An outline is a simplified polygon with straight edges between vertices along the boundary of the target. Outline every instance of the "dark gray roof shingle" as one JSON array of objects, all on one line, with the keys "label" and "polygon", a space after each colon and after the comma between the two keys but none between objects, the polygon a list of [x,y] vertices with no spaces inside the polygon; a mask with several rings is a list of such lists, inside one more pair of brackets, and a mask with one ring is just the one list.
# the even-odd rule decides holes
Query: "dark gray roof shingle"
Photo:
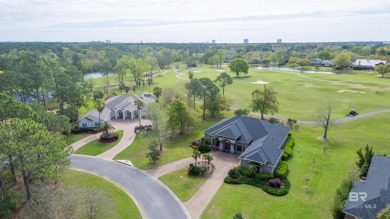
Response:
[{"label": "dark gray roof shingle", "polygon": [[288,136],[289,128],[280,124],[272,124],[259,119],[237,116],[235,116],[221,121],[204,132],[207,134],[213,136],[221,136],[248,143],[249,147],[240,155],[240,159],[248,160],[273,166],[276,166],[283,152],[281,147]]}]

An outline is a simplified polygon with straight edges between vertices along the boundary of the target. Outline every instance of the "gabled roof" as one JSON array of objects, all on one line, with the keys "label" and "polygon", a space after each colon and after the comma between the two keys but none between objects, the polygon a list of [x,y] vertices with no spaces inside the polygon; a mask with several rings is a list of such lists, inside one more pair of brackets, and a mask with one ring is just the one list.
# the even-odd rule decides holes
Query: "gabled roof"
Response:
[{"label": "gabled roof", "polygon": [[243,142],[248,143],[249,147],[240,155],[240,159],[248,160],[273,166],[276,166],[278,161],[280,158],[283,151],[281,147],[288,136],[289,127],[279,124],[272,124],[259,119],[237,116],[236,116],[222,120],[204,132],[207,134],[213,136],[219,136]]},{"label": "gabled roof", "polygon": [[375,155],[377,156],[373,156],[367,176],[366,181],[364,182],[358,182],[353,185],[350,192],[358,192],[367,194],[365,201],[360,198],[357,201],[348,199],[347,200],[343,210],[344,213],[360,218],[376,218],[377,213],[386,206],[390,204],[390,157],[379,156]]},{"label": "gabled roof", "polygon": [[361,59],[357,59],[354,63],[355,66],[370,66],[374,67],[379,64],[385,64],[388,62],[384,60],[375,60]]},{"label": "gabled roof", "polygon": [[[110,115],[111,111],[116,109],[118,110],[130,106],[131,111],[138,109],[134,106],[134,100],[139,99],[138,97],[132,94],[122,94],[124,95],[116,96],[112,97],[106,100],[104,109],[100,115],[100,117],[101,121],[102,121]],[[80,120],[83,119],[92,120],[90,121],[95,121],[99,120],[99,112],[95,109],[93,109],[81,117]],[[143,101],[146,105],[145,101],[147,100],[140,100]]]}]

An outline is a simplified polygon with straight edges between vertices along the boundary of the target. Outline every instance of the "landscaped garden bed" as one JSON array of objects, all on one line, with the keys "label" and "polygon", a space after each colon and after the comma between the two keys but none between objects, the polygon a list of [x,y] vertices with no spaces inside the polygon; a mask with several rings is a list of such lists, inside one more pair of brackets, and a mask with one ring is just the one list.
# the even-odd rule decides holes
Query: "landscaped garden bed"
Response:
[{"label": "landscaped garden bed", "polygon": [[292,157],[292,151],[295,144],[293,136],[289,135],[282,147],[284,150],[281,161],[280,161],[273,174],[263,173],[259,173],[255,165],[251,165],[249,169],[247,169],[241,166],[238,166],[230,170],[227,177],[224,180],[225,183],[232,184],[246,184],[254,186],[259,187],[268,194],[276,196],[282,196],[288,194],[290,186],[290,182],[287,178],[289,172],[287,160]]},{"label": "landscaped garden bed", "polygon": [[254,186],[259,187],[268,194],[276,196],[281,196],[286,195],[289,191],[290,187],[290,183],[287,178],[288,177],[282,176],[277,177],[279,178],[275,178],[273,174],[261,173],[256,173],[256,169],[247,169],[243,167],[239,166],[234,168],[229,171],[229,175],[224,180],[225,183],[232,184],[246,184]]}]

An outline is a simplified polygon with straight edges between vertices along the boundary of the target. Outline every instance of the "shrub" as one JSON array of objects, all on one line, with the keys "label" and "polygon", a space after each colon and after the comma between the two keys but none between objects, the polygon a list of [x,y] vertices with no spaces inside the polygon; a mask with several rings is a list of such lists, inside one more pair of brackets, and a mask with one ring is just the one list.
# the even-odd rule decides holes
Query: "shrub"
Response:
[{"label": "shrub", "polygon": [[195,146],[199,146],[203,144],[203,141],[201,140],[196,140],[191,143],[191,144]]},{"label": "shrub", "polygon": [[281,180],[278,178],[273,178],[275,179],[270,179],[268,182],[268,184],[269,186],[274,188],[277,187],[275,188],[280,188],[282,184]]},{"label": "shrub", "polygon": [[333,218],[338,219],[344,218],[345,214],[343,212],[343,207],[349,195],[350,189],[352,188],[353,184],[353,179],[349,178],[347,178],[343,180],[338,189],[336,190],[336,194],[332,208],[332,212]]},{"label": "shrub", "polygon": [[224,182],[228,184],[241,184],[241,182],[237,179],[232,178],[228,176],[229,177],[225,177],[224,180]]},{"label": "shrub", "polygon": [[103,135],[105,134],[100,135],[100,142],[104,142],[108,143],[110,142],[114,142],[118,140],[118,134],[116,133],[111,133],[108,135]]},{"label": "shrub", "polygon": [[245,167],[241,166],[238,166],[234,168],[237,168],[238,172],[242,175],[245,175],[247,170]]},{"label": "shrub", "polygon": [[211,151],[211,146],[210,145],[202,144],[199,146],[198,145],[198,149],[203,155],[203,153],[207,153]]},{"label": "shrub", "polygon": [[200,171],[200,175],[201,173],[202,175],[207,173],[207,167],[201,166],[200,168],[199,166]]},{"label": "shrub", "polygon": [[205,145],[210,145],[211,143],[209,139],[206,139],[204,142]]},{"label": "shrub", "polygon": [[197,176],[201,174],[201,168],[192,164],[191,163],[188,169],[188,175],[193,176]]},{"label": "shrub", "polygon": [[256,175],[256,179],[259,180],[266,181],[270,179],[273,179],[274,177],[274,175],[273,174],[265,173],[257,173]]},{"label": "shrub", "polygon": [[274,188],[268,185],[269,184],[265,181],[249,178],[245,176],[240,176],[239,178],[235,179],[232,178],[228,176],[224,178],[224,182],[228,184],[246,184],[258,187],[262,189],[265,192],[271,195],[278,196],[282,196],[288,194],[290,187],[290,183],[287,178],[280,178],[281,183],[281,187],[280,188],[276,187]]},{"label": "shrub", "polygon": [[280,178],[281,177],[287,177],[288,173],[288,163],[285,161],[280,161],[280,162],[275,170],[275,176]]},{"label": "shrub", "polygon": [[99,90],[94,90],[93,93],[93,98],[94,100],[101,99],[102,99],[104,95],[103,91]]},{"label": "shrub", "polygon": [[289,157],[289,155],[285,152],[283,152],[282,156],[282,160],[287,160]]},{"label": "shrub", "polygon": [[269,119],[269,122],[273,124],[280,123],[279,119],[273,117]]},{"label": "shrub", "polygon": [[238,168],[234,167],[236,168],[234,168],[230,170],[229,169],[228,176],[234,179],[237,179],[240,175],[240,171],[239,173]]}]

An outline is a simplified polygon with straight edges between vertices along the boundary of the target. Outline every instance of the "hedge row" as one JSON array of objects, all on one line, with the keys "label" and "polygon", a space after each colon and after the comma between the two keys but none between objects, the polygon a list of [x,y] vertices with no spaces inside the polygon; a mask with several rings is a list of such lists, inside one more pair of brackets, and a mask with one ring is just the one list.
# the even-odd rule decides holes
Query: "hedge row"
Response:
[{"label": "hedge row", "polygon": [[281,178],[286,178],[288,174],[288,163],[285,161],[280,161],[276,169],[275,170],[275,176]]},{"label": "hedge row", "polygon": [[288,194],[290,187],[290,183],[288,179],[286,178],[280,178],[281,182],[282,180],[283,186],[280,188],[273,188],[268,185],[267,181],[251,178],[245,176],[241,176],[236,179],[230,178],[232,177],[227,176],[226,178],[225,176],[224,182],[230,184],[246,184],[258,187],[262,189],[265,192],[271,195],[278,196],[283,196],[287,194]]},{"label": "hedge row", "polygon": [[286,160],[292,156],[292,151],[295,144],[294,138],[293,137],[289,135],[287,139],[286,140],[286,141],[282,147],[283,150],[284,148],[284,151],[282,155],[282,160]]}]

